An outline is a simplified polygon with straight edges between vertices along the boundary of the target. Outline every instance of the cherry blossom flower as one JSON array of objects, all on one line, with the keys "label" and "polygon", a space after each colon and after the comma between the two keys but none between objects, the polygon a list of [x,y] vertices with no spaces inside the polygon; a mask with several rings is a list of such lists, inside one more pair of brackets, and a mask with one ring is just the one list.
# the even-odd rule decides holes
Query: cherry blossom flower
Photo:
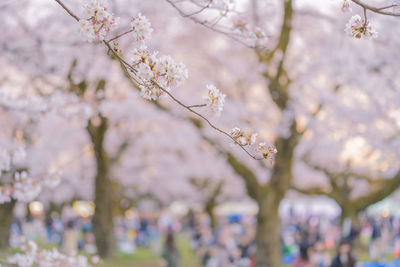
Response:
[{"label": "cherry blossom flower", "polygon": [[259,134],[255,133],[249,134],[250,133],[243,132],[240,128],[236,127],[229,132],[229,133],[232,138],[234,138],[236,143],[234,144],[237,144],[241,146],[249,146],[253,145],[256,141],[257,135]]},{"label": "cherry blossom flower", "polygon": [[140,12],[137,17],[132,19],[131,21],[131,25],[133,28],[136,41],[143,42],[150,38],[151,34],[154,31],[152,30],[150,21],[144,16],[142,16]]},{"label": "cherry blossom flower", "polygon": [[268,40],[268,38],[265,32],[259,27],[251,28],[250,26],[245,19],[238,17],[233,19],[233,30],[235,34],[239,35],[245,39],[251,46],[265,47]]},{"label": "cherry blossom flower", "polygon": [[141,46],[141,49],[134,49],[132,57],[133,65],[136,66],[137,71],[136,75],[142,80],[142,84],[139,85],[141,92],[141,96],[146,99],[152,100],[156,100],[165,93],[159,88],[162,87],[165,91],[169,91],[177,86],[188,77],[188,72],[185,65],[180,62],[176,62],[169,56],[158,57],[158,52],[149,52],[145,46]]},{"label": "cherry blossom flower", "polygon": [[213,85],[209,84],[205,86],[208,90],[207,95],[203,97],[206,101],[206,105],[210,108],[211,112],[215,114],[216,116],[220,116],[221,113],[223,109],[223,107],[225,103],[225,99],[226,95],[221,93],[222,92]]},{"label": "cherry blossom flower", "polygon": [[50,170],[47,175],[40,175],[37,177],[31,177],[27,171],[23,170],[11,173],[11,169],[16,169],[14,164],[18,164],[26,158],[26,152],[23,148],[19,147],[15,151],[11,152],[3,149],[0,157],[0,167],[1,165],[3,174],[8,175],[9,179],[5,179],[0,187],[0,204],[11,201],[11,198],[21,202],[29,202],[35,199],[41,192],[43,187],[52,188],[56,187],[60,182],[60,171],[56,170]]},{"label": "cherry blossom flower", "polygon": [[29,202],[33,200],[38,196],[42,189],[42,185],[37,181],[28,176],[28,174],[25,170],[21,172],[16,172],[14,175],[14,180],[12,196],[15,199],[22,202]]},{"label": "cherry blossom flower", "polygon": [[91,42],[97,39],[104,40],[106,36],[111,30],[115,29],[119,22],[119,18],[115,18],[112,14],[108,12],[108,9],[105,1],[101,0],[86,0],[84,6],[85,12],[90,18],[79,20],[78,25],[78,31],[83,37],[83,38],[89,42]]},{"label": "cherry blossom flower", "polygon": [[[75,254],[67,255],[59,252],[57,248],[54,248],[51,250],[40,249],[35,242],[22,239],[19,245],[21,252],[8,257],[7,261],[9,264],[13,264],[20,267],[27,267],[36,266],[43,267],[52,266],[75,267],[90,267],[89,261],[86,256],[80,255],[73,255]],[[93,260],[92,264],[96,264]]]},{"label": "cherry blossom flower", "polygon": [[371,26],[369,22],[364,20],[359,16],[361,15],[354,15],[346,25],[345,32],[350,36],[357,39],[370,39],[377,38],[378,34],[375,29]]},{"label": "cherry blossom flower", "polygon": [[274,155],[278,152],[276,148],[271,145],[270,144],[267,148],[265,142],[261,142],[257,148],[254,150],[258,153],[261,153],[264,158],[270,161],[271,165],[273,163]]}]

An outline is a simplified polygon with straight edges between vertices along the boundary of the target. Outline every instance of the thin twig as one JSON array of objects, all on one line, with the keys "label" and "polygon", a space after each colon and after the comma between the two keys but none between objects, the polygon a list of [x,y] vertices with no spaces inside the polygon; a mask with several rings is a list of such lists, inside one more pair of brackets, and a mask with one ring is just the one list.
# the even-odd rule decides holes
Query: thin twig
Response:
[{"label": "thin twig", "polygon": [[190,17],[196,15],[200,13],[206,9],[209,8],[210,4],[211,4],[212,0],[210,0],[208,4],[203,7],[199,10],[189,14],[185,15],[186,17]]},{"label": "thin twig", "polygon": [[197,24],[199,24],[213,31],[224,35],[247,47],[254,49],[258,47],[254,46],[252,46],[241,40],[242,39],[237,38],[229,32],[224,31],[216,28],[214,26],[216,25],[208,25],[205,21],[201,21],[192,16],[188,16],[188,14],[184,13],[174,2],[170,0],[166,0],[172,7],[176,9],[181,16],[184,17],[188,18],[192,21]]},{"label": "thin twig", "polygon": [[382,10],[390,7],[379,8],[372,6],[371,6],[367,4],[362,1],[358,0],[350,0],[353,2],[362,7],[371,11],[382,15],[395,16],[400,16],[400,13],[391,12],[387,11],[384,11]]},{"label": "thin twig", "polygon": [[192,105],[188,106],[190,108],[203,107],[207,106],[205,105],[207,104],[200,104],[196,105]]},{"label": "thin twig", "polygon": [[79,21],[79,17],[77,16],[71,11],[59,0],[55,0],[59,5],[65,9],[67,13],[71,16],[77,21]]},{"label": "thin twig", "polygon": [[394,7],[398,6],[400,4],[393,4],[391,5],[379,8],[378,9],[378,10],[382,10]]},{"label": "thin twig", "polygon": [[363,8],[364,16],[364,20],[363,31],[366,32],[366,28],[368,24],[367,14],[367,10],[364,6]]},{"label": "thin twig", "polygon": [[107,42],[111,42],[129,33],[134,31],[136,29],[134,28],[130,29],[130,30],[120,34],[107,41]]}]

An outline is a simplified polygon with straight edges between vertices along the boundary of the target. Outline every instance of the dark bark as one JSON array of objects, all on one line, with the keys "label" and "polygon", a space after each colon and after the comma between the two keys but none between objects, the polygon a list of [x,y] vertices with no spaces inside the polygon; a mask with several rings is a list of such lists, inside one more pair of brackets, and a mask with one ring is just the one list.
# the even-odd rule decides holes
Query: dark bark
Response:
[{"label": "dark bark", "polygon": [[98,254],[102,257],[109,257],[113,255],[114,241],[113,207],[113,195],[112,184],[110,180],[110,172],[109,159],[107,153],[104,148],[104,139],[108,126],[108,122],[107,118],[100,116],[100,122],[95,125],[90,121],[88,125],[87,130],[91,139],[94,151],[96,164],[95,191],[95,213],[93,219],[93,228],[96,239],[96,245],[98,250]]},{"label": "dark bark", "polygon": [[275,267],[282,266],[281,254],[280,227],[280,218],[278,213],[279,203],[275,203],[273,200],[275,194],[270,192],[268,196],[264,199],[259,201],[258,200],[259,210],[257,217],[257,226],[256,239],[257,249],[255,259],[256,257],[256,267]]},{"label": "dark bark", "polygon": [[215,205],[216,207],[215,203],[206,203],[209,204],[205,206],[205,210],[210,219],[210,226],[213,230],[216,226],[216,218],[214,213]]},{"label": "dark bark", "polygon": [[9,248],[10,228],[13,218],[13,212],[15,204],[15,203],[14,199],[10,202],[5,203],[1,205],[0,206],[0,250],[3,250]]}]

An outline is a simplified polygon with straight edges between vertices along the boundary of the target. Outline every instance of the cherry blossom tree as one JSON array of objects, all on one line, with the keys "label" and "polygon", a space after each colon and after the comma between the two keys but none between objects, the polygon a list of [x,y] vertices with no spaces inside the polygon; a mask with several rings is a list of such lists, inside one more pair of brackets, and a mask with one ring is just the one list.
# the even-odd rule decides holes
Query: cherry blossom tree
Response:
[{"label": "cherry blossom tree", "polygon": [[[369,62],[373,67],[373,45],[366,43],[349,43],[343,31],[343,23],[339,31],[337,25],[343,19],[333,19],[330,12],[318,11],[315,3],[310,7],[295,6],[293,1],[284,1],[280,31],[272,30],[274,36],[269,49],[265,50],[255,47],[260,61],[266,68],[263,74],[267,81],[267,86],[273,101],[282,114],[281,125],[277,130],[274,141],[279,152],[267,183],[260,183],[263,179],[252,171],[251,167],[231,153],[227,153],[229,162],[246,183],[249,195],[256,200],[260,208],[258,216],[257,249],[256,266],[280,266],[279,237],[279,219],[277,210],[280,202],[289,189],[294,177],[304,178],[296,167],[296,173],[291,173],[299,154],[304,153],[304,141],[310,138],[312,143],[319,136],[315,129],[324,129],[323,134],[334,134],[326,131],[332,130],[326,122],[326,110],[339,113],[329,115],[339,117],[341,121],[346,121],[346,116],[341,111],[339,105],[328,106],[342,97],[342,86],[355,87],[370,85],[368,92],[374,88],[375,92],[372,97],[376,96],[378,90],[382,85],[393,90],[393,75],[374,75],[374,84],[366,77],[374,72],[367,66]],[[235,24],[225,11],[219,15],[220,21],[228,19],[228,31],[224,23],[220,26],[200,17],[193,9],[199,10],[208,9],[207,1],[184,1],[195,2],[194,6],[182,5],[180,1],[168,1],[183,16],[216,32],[224,31],[223,35],[235,36]],[[376,32],[367,19],[365,13],[367,8],[363,6],[365,18],[355,15],[345,27],[348,34],[356,39],[368,39],[377,37]],[[260,18],[272,13],[267,8],[263,9],[258,1],[252,1],[252,7],[257,7],[254,21],[262,22]],[[390,74],[397,62],[391,58],[393,52],[386,52],[385,65]],[[350,61],[359,66],[356,72],[363,73],[356,83],[352,79],[355,75],[347,65]],[[387,105],[391,94],[385,91],[380,98],[387,99],[380,102],[381,108]],[[369,112],[353,110],[358,115],[357,122],[363,121]],[[398,40],[392,39],[385,48],[390,50]],[[329,153],[325,152],[335,158],[339,156],[340,151],[334,150]],[[311,61],[308,55],[320,55],[319,61]],[[390,23],[391,19],[379,18],[384,23]],[[336,43],[331,40],[333,35],[341,41]],[[322,29],[332,35],[326,36],[320,29]],[[347,45],[343,52],[343,45],[347,42],[352,45]],[[198,5],[202,2],[204,6],[199,9]],[[248,41],[248,35],[243,35],[244,39]],[[394,102],[394,110],[399,107]],[[326,44],[325,39],[333,45]],[[235,12],[231,12],[232,16],[236,16]],[[333,7],[328,7],[331,12]],[[348,7],[346,2],[344,8]],[[245,28],[247,33],[249,28]],[[387,43],[388,38],[384,38]]]}]

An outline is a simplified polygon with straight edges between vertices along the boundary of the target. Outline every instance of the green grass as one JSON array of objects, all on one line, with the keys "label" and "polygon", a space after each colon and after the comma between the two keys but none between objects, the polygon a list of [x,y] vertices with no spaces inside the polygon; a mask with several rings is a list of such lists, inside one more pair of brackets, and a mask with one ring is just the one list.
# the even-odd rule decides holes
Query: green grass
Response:
[{"label": "green grass", "polygon": [[[109,259],[105,259],[103,263],[98,266],[101,267],[163,267],[163,260],[160,255],[155,254],[150,248],[138,248],[136,252],[130,255],[121,253],[117,253],[113,258]],[[201,266],[198,261],[196,257],[193,253],[190,248],[190,243],[188,239],[182,238],[178,238],[178,247],[180,252],[181,258],[181,266],[199,267]]]},{"label": "green grass", "polygon": [[201,265],[196,257],[190,247],[190,243],[189,239],[185,238],[182,238],[178,239],[178,247],[180,252],[181,258],[181,266],[200,267],[201,267]]},{"label": "green grass", "polygon": [[143,267],[159,267],[163,266],[162,262],[160,257],[152,252],[151,249],[140,248],[133,254],[129,254],[117,253],[113,258],[109,259],[105,259],[103,263],[98,266],[105,267],[125,267],[129,266],[136,267],[134,266]]}]

